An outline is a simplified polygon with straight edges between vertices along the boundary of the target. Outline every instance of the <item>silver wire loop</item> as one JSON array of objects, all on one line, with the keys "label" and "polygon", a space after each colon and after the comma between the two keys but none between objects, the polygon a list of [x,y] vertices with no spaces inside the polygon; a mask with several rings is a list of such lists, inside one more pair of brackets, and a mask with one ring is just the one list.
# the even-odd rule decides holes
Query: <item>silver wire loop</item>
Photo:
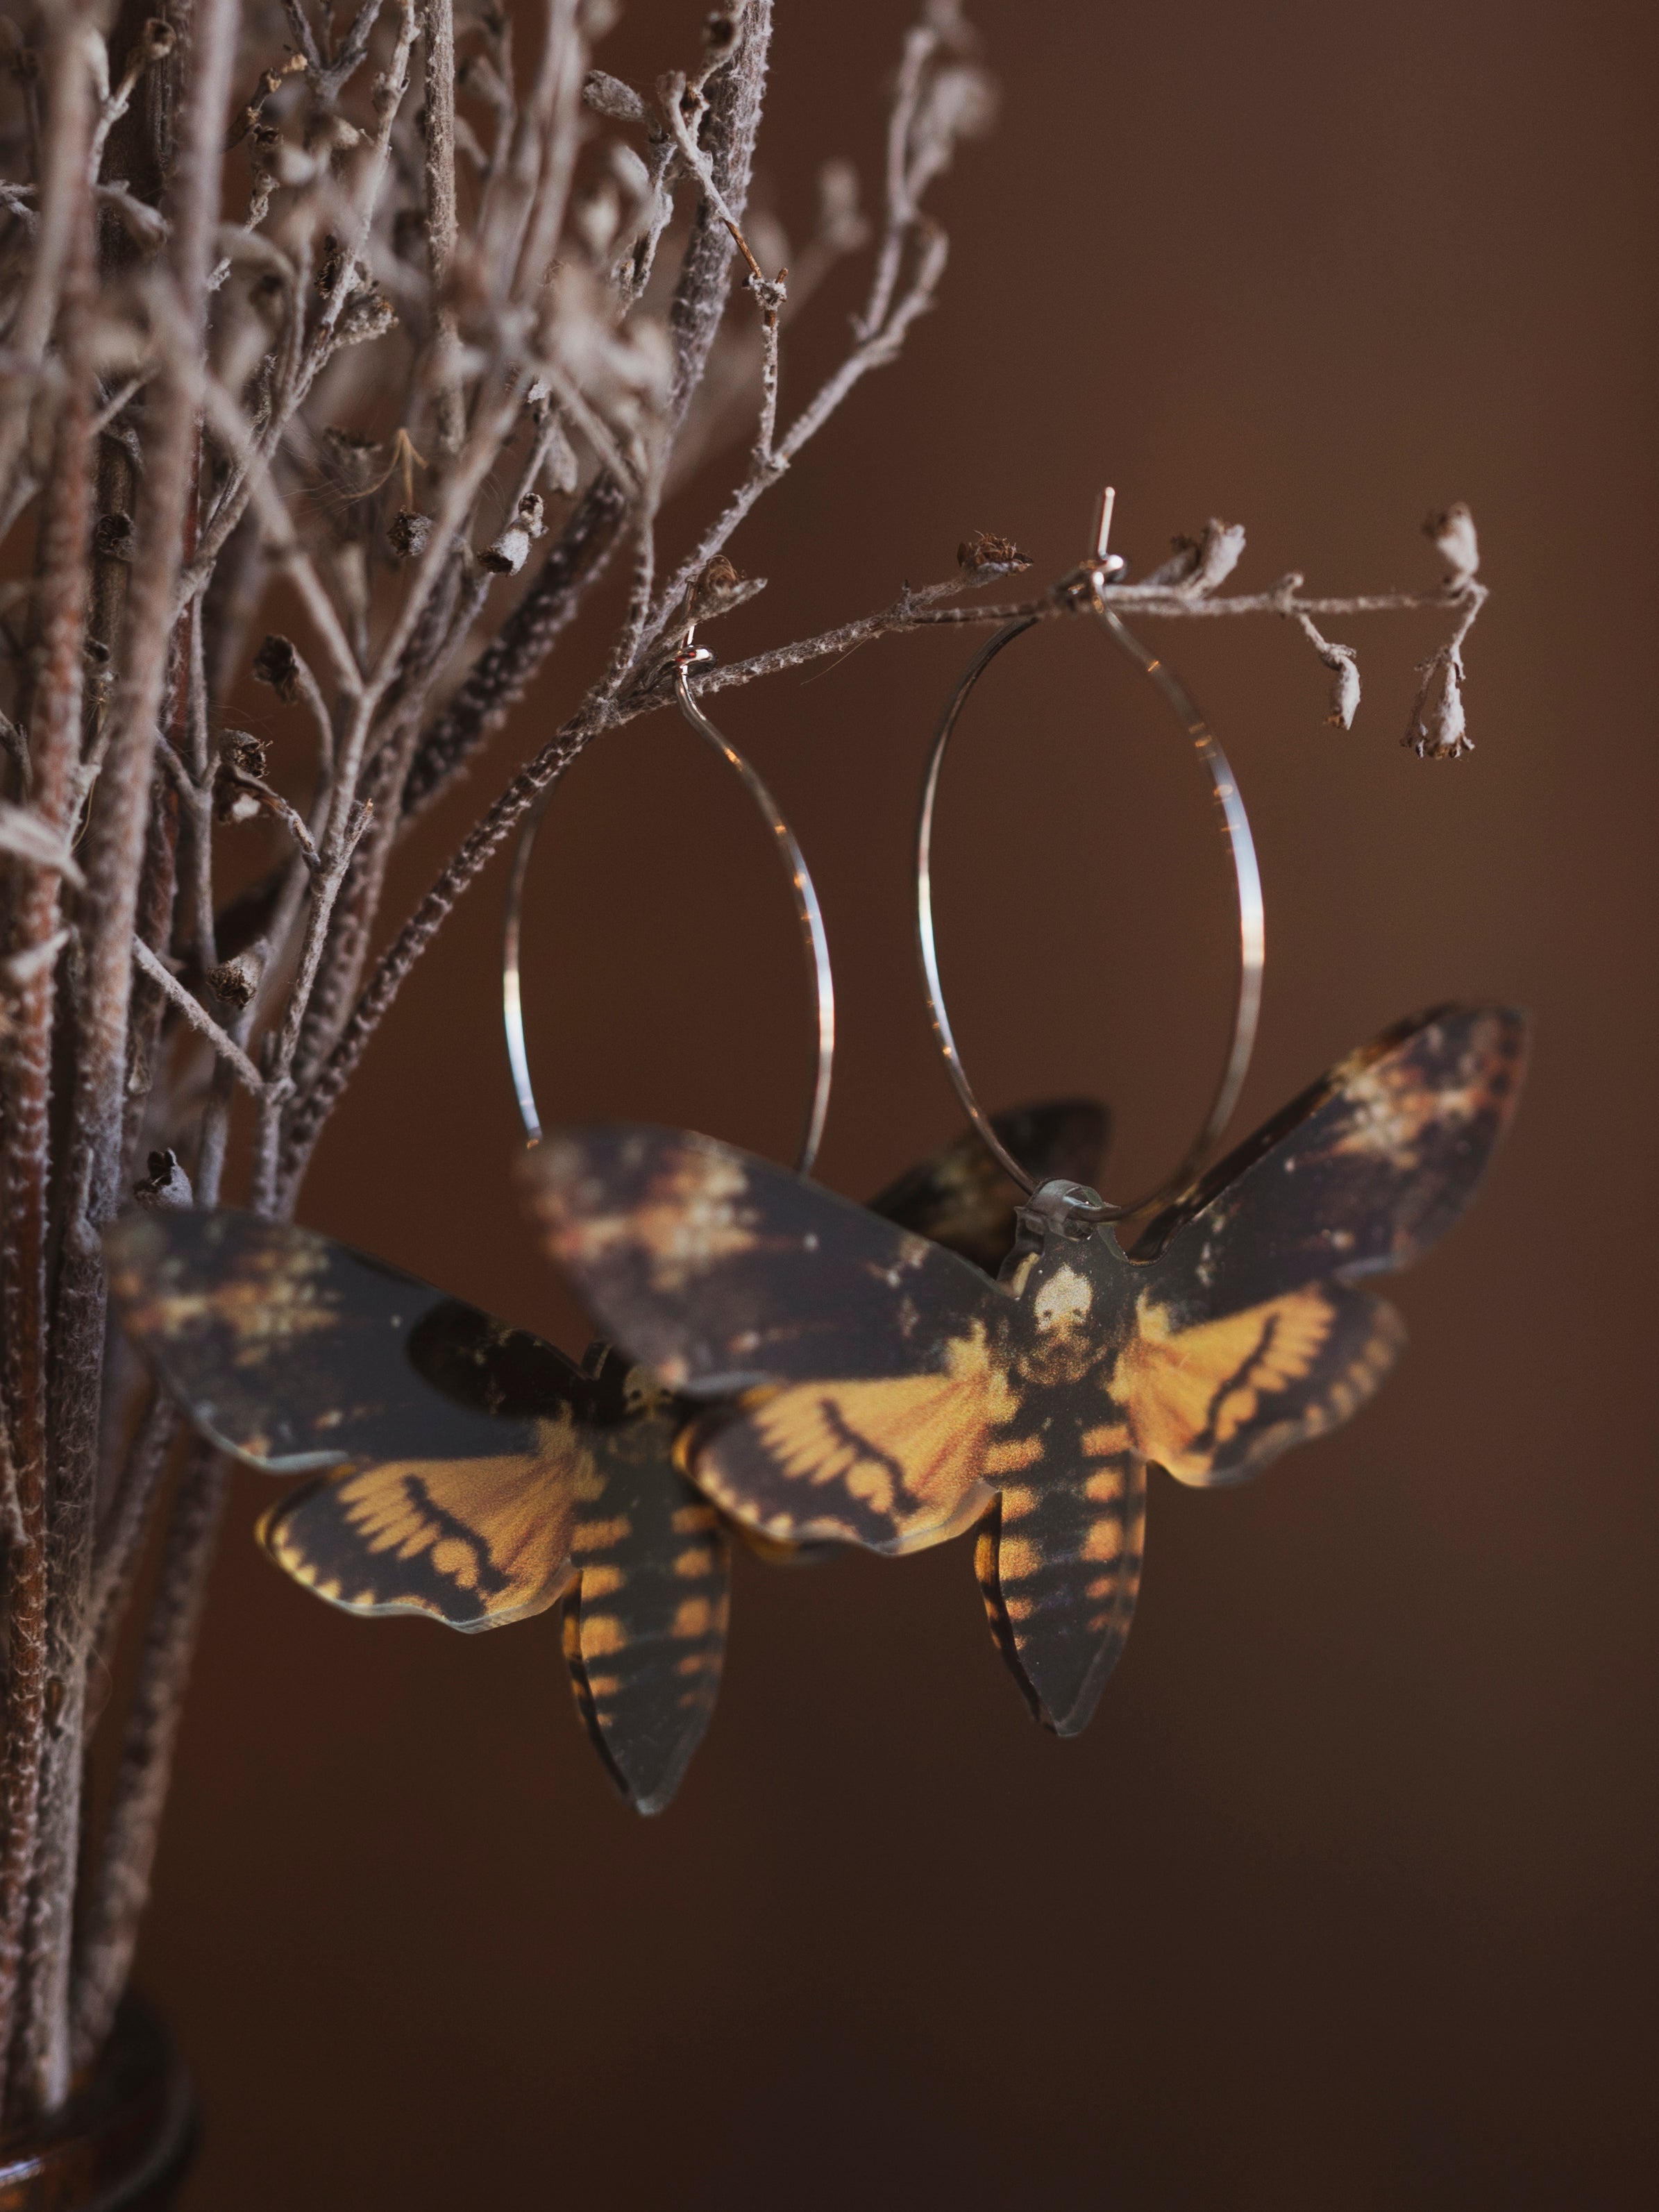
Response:
[{"label": "silver wire loop", "polygon": [[[792,890],[815,1010],[817,1032],[811,1096],[797,1162],[798,1173],[809,1175],[819,1148],[830,1099],[835,1045],[835,994],[827,938],[816,889],[798,842],[766,787],[753,768],[702,714],[688,685],[689,671],[712,664],[713,653],[691,642],[696,625],[690,625],[675,659],[676,700],[685,720],[741,778],[769,830]],[[512,1079],[529,1146],[541,1142],[543,1130],[529,1070],[521,987],[522,908],[525,885],[538,829],[556,787],[550,784],[538,798],[520,831],[507,892],[503,933],[502,978],[503,1020]]]},{"label": "silver wire loop", "polygon": [[[1253,1053],[1260,1012],[1265,953],[1265,916],[1259,866],[1247,814],[1227,758],[1178,678],[1132,634],[1102,597],[1106,584],[1125,567],[1121,557],[1106,554],[1114,495],[1108,489],[1097,508],[1094,552],[1058,586],[1058,593],[1074,611],[1091,617],[1170,705],[1209,778],[1235,878],[1237,918],[1237,987],[1231,1037],[1224,1069],[1199,1132],[1169,1177],[1134,1200],[1076,1208],[1081,1218],[1097,1222],[1125,1218],[1147,1211],[1184,1190],[1202,1168],[1237,1104]],[[1028,1194],[1036,1188],[1033,1178],[1000,1140],[969,1081],[946,1008],[935,936],[932,882],[932,847],[939,785],[949,741],[968,699],[989,663],[1040,618],[1033,614],[1011,622],[994,635],[966,669],[950,699],[939,727],[924,781],[916,848],[917,943],[933,1027],[958,1097],[979,1135],[1007,1174]]]}]

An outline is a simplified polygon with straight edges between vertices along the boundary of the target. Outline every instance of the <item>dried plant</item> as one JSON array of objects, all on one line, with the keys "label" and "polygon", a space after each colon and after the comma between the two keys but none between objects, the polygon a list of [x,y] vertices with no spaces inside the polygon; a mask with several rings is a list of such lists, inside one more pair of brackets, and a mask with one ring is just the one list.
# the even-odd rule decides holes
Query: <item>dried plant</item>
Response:
[{"label": "dried plant", "polygon": [[[535,798],[596,737],[671,702],[671,656],[687,618],[706,624],[760,592],[726,556],[735,532],[863,378],[894,361],[944,277],[948,240],[925,203],[961,144],[990,122],[994,94],[956,0],[929,0],[897,57],[878,209],[866,218],[848,163],[823,167],[817,228],[787,271],[746,208],[771,36],[772,0],[724,0],[705,21],[701,54],[643,91],[591,65],[608,0],[364,0],[337,36],[316,0],[43,0],[0,25],[0,536],[20,542],[0,616],[0,1055],[4,1363],[0,1444],[4,1733],[0,1860],[0,2060],[8,2120],[52,2110],[106,2039],[133,1954],[225,1478],[223,1465],[109,1347],[99,1230],[124,1205],[214,1204],[226,1187],[234,1091],[252,1102],[247,1203],[288,1214],[321,1130],[377,1025],[451,909]],[[1113,600],[1151,617],[1273,613],[1296,622],[1334,676],[1332,721],[1350,726],[1360,696],[1356,657],[1315,623],[1379,608],[1443,606],[1452,635],[1426,666],[1408,741],[1436,757],[1465,750],[1462,647],[1484,595],[1467,512],[1430,526],[1447,568],[1437,591],[1334,600],[1304,596],[1301,577],[1229,596],[1243,532],[1216,522]],[[626,611],[582,703],[483,811],[375,963],[368,951],[397,840],[473,763],[619,551],[630,570]],[[965,596],[1029,565],[1008,540],[978,534],[942,582],[701,678],[706,690],[747,683],[891,632],[1003,619],[1012,610]],[[867,255],[869,288],[843,359],[795,414],[783,406],[782,350],[789,320],[837,261]],[[94,1708],[152,1533],[157,1558],[110,1798],[94,1823],[83,1781]],[[664,494],[738,436],[749,442],[739,480],[690,548],[665,563],[657,525]],[[263,740],[226,725],[231,694],[251,678],[286,709],[279,774]],[[232,896],[252,836],[276,841],[275,861]],[[263,631],[270,601],[297,635]]]}]

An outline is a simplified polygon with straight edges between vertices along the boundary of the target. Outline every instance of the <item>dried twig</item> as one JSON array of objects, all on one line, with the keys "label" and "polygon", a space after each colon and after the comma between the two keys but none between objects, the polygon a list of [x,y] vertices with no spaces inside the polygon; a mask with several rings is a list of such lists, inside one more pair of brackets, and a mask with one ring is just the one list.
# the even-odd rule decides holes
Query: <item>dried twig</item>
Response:
[{"label": "dried twig", "polygon": [[134,937],[131,953],[137,964],[163,989],[170,1001],[185,1018],[195,1030],[233,1070],[246,1089],[256,1097],[264,1097],[267,1088],[264,1079],[246,1054],[182,985],[142,938]]}]

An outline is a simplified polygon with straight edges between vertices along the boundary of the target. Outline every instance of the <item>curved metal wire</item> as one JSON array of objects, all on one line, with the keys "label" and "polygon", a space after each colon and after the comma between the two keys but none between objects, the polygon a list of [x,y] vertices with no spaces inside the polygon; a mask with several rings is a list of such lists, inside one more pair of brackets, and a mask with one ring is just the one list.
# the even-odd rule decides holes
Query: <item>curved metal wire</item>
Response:
[{"label": "curved metal wire", "polygon": [[[812,1091],[797,1164],[799,1173],[810,1174],[819,1147],[829,1105],[835,1045],[835,993],[827,938],[817,895],[799,846],[768,789],[750,764],[703,714],[689,687],[689,672],[713,662],[708,648],[692,646],[690,630],[676,659],[676,698],[684,719],[741,778],[765,821],[791,885],[814,1003],[817,1028]],[[556,786],[549,786],[536,800],[520,830],[507,891],[503,933],[502,978],[503,1020],[513,1084],[529,1146],[538,1144],[544,1133],[529,1070],[521,987],[522,907],[525,885],[538,832]]]},{"label": "curved metal wire", "polygon": [[[1105,556],[1104,543],[1110,520],[1111,495],[1107,493],[1098,514],[1096,552],[1062,586],[1074,609],[1092,617],[1172,708],[1210,781],[1234,872],[1237,913],[1237,989],[1228,1051],[1220,1078],[1199,1132],[1170,1177],[1132,1201],[1072,1209],[1080,1218],[1098,1222],[1139,1214],[1184,1190],[1200,1170],[1236,1106],[1252,1055],[1259,1018],[1265,955],[1265,917],[1260,872],[1248,817],[1227,757],[1178,678],[1132,634],[1101,596],[1108,579],[1123,564]],[[948,1015],[939,963],[933,907],[932,848],[939,784],[951,736],[974,688],[992,660],[1038,620],[1031,615],[1011,623],[994,635],[966,669],[948,702],[937,734],[924,781],[917,839],[916,878],[918,946],[933,1026],[959,1098],[980,1136],[1004,1170],[1028,1194],[1035,1181],[1000,1141],[969,1083]]]}]

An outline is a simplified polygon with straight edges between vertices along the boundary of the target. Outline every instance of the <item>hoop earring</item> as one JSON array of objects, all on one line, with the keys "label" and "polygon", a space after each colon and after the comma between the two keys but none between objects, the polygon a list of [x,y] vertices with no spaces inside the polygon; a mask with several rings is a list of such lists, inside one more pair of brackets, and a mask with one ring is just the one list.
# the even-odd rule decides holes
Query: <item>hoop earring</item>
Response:
[{"label": "hoop earring", "polygon": [[[1232,1113],[1248,1072],[1259,1021],[1265,953],[1264,910],[1260,872],[1248,817],[1227,757],[1180,679],[1135,637],[1103,597],[1108,583],[1124,571],[1124,560],[1107,550],[1115,495],[1110,487],[1101,495],[1091,553],[1054,587],[1059,604],[1095,620],[1170,707],[1208,776],[1234,873],[1238,923],[1237,987],[1229,1047],[1222,1073],[1199,1132],[1172,1172],[1152,1190],[1127,1203],[1073,1201],[1068,1211],[1079,1220],[1093,1223],[1124,1218],[1147,1212],[1187,1188],[1203,1166]],[[960,678],[941,719],[925,775],[918,826],[915,866],[917,943],[933,1027],[958,1097],[978,1134],[1008,1175],[1029,1194],[1038,1188],[1032,1176],[1004,1146],[969,1080],[948,1013],[939,963],[932,890],[932,848],[939,787],[949,742],[970,696],[990,662],[1042,618],[1033,613],[1012,621],[991,637]]]},{"label": "hoop earring", "polygon": [[[813,1000],[817,1034],[811,1093],[796,1164],[799,1175],[810,1174],[819,1148],[830,1100],[835,1047],[835,998],[833,975],[820,902],[800,847],[770,792],[750,763],[702,713],[690,687],[690,672],[713,665],[714,653],[694,642],[696,623],[690,622],[674,658],[676,700],[684,718],[739,777],[766,823],[790,885]],[[540,1144],[544,1132],[529,1069],[521,986],[522,906],[526,883],[535,841],[556,785],[550,785],[540,794],[520,830],[507,889],[503,929],[502,971],[503,1020],[513,1085],[530,1148]]]},{"label": "hoop earring", "polygon": [[[522,1164],[530,1211],[544,1247],[604,1325],[702,1413],[675,1437],[676,1462],[727,1516],[778,1541],[853,1543],[890,1556],[938,1542],[976,1522],[975,1569],[993,1636],[1037,1719],[1062,1736],[1085,1726],[1128,1634],[1139,1587],[1149,1466],[1198,1487],[1245,1480],[1293,1443],[1336,1429],[1376,1389],[1400,1347],[1399,1317],[1359,1279],[1407,1265],[1432,1246],[1467,1206],[1512,1113],[1525,1054],[1525,1018],[1501,1006],[1443,1006],[1395,1026],[1340,1063],[1199,1180],[1191,1179],[1234,1104],[1255,1039],[1263,958],[1261,890],[1247,819],[1225,757],[1178,680],[1135,641],[1107,604],[1109,491],[1091,556],[1055,588],[1057,607],[1092,615],[1174,709],[1210,778],[1233,864],[1239,908],[1239,987],[1226,1065],[1200,1132],[1168,1183],[1130,1205],[1110,1205],[1062,1173],[1038,1181],[979,1106],[957,1054],[940,987],[931,907],[931,840],[940,769],[951,731],[982,669],[1037,617],[1012,622],[975,658],[949,702],[927,769],[917,843],[918,927],[922,968],[938,1035],[961,1099],[988,1152],[1030,1195],[996,1285],[948,1251],[757,1158],[690,1133],[614,1126],[574,1132]],[[1131,1240],[1106,1227],[1176,1191]]]}]

